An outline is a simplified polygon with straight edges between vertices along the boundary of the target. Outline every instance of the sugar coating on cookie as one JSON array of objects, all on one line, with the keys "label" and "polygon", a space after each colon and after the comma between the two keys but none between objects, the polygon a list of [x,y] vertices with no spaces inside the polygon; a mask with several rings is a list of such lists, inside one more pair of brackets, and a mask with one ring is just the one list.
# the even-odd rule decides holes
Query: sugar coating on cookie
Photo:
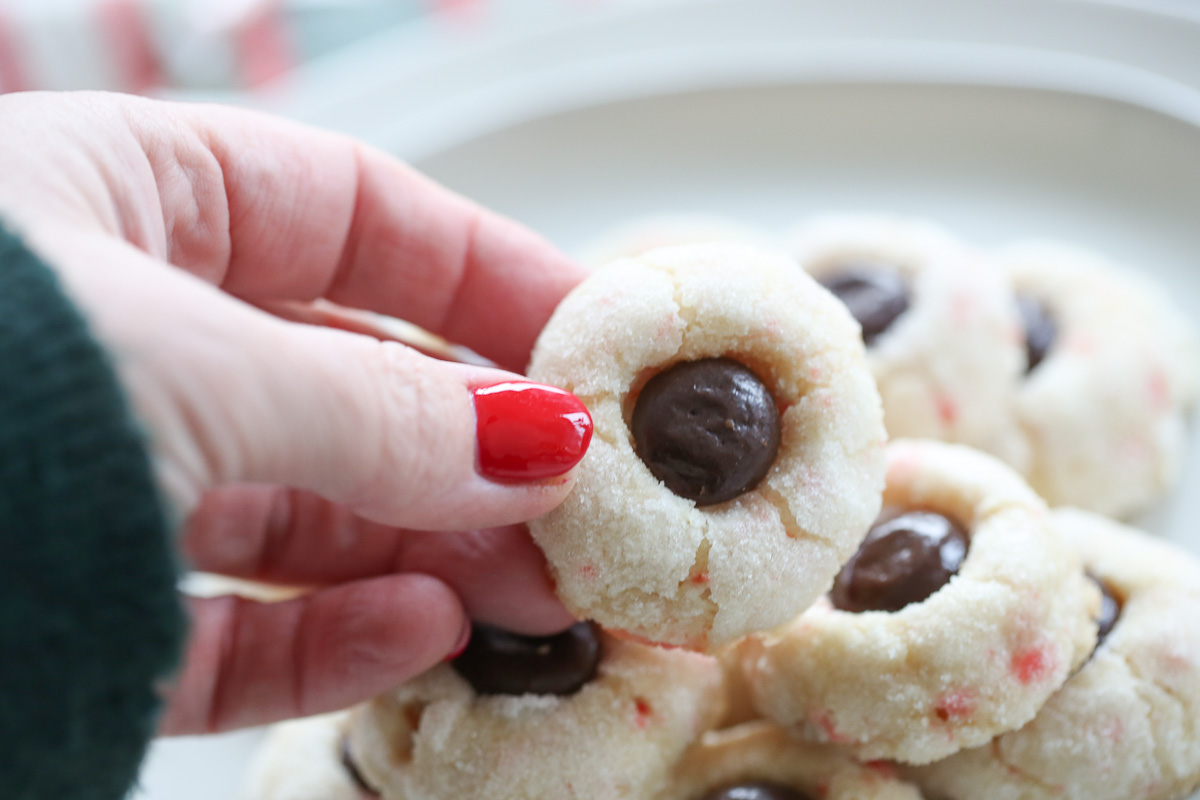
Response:
[{"label": "sugar coating on cookie", "polygon": [[922,800],[916,788],[900,779],[895,768],[887,763],[860,764],[832,747],[801,742],[773,723],[759,721],[707,733],[684,756],[676,766],[670,783],[654,800],[700,800],[712,790],[745,782],[763,782],[792,789],[807,797],[823,800]]},{"label": "sugar coating on cookie", "polygon": [[1020,331],[1006,278],[984,256],[941,227],[922,220],[888,215],[847,213],[816,216],[800,223],[787,238],[787,251],[810,273],[849,304],[863,323],[869,361],[882,398],[886,426],[891,437],[929,438],[965,444],[993,453],[1021,471],[1028,457],[1011,415],[1012,387],[1023,366]]},{"label": "sugar coating on cookie", "polygon": [[354,711],[350,742],[351,755],[369,784],[379,790],[385,800],[435,800],[464,797],[498,800],[557,800],[574,797],[650,798],[665,784],[671,766],[687,746],[713,725],[723,711],[720,669],[713,658],[680,650],[672,651],[604,637],[604,653],[597,676],[572,695],[480,695],[449,665],[442,665]]},{"label": "sugar coating on cookie", "polygon": [[[711,650],[750,631],[769,629],[787,621],[823,593],[878,511],[883,475],[883,429],[878,396],[866,366],[856,326],[843,306],[783,257],[733,245],[700,245],[661,249],[613,263],[592,275],[562,302],[536,344],[529,377],[573,391],[589,407],[595,434],[571,495],[558,508],[529,525],[534,537],[547,556],[561,599],[576,615],[649,641]],[[729,501],[704,507],[667,489],[638,455],[629,423],[643,385],[676,365],[721,357],[732,359],[757,373],[780,411],[781,441],[776,461],[758,485]]]},{"label": "sugar coating on cookie", "polygon": [[1113,516],[1124,516],[1143,509],[1177,482],[1187,443],[1185,416],[1195,403],[1200,383],[1200,356],[1193,328],[1159,287],[1097,254],[1077,247],[1048,241],[1033,241],[1011,245],[995,254],[997,262],[1010,276],[1018,296],[1040,308],[1052,328],[1044,334],[1042,361],[1018,382],[1014,409],[1030,458],[1028,480],[1051,505],[1073,505]]},{"label": "sugar coating on cookie", "polygon": [[1200,565],[1191,554],[1099,516],[1070,508],[1054,512],[1054,523],[1081,554],[1089,572],[1108,586],[1121,605],[1118,620],[1088,662],[1048,701],[1031,723],[982,747],[959,753],[944,761],[914,770],[914,777],[935,796],[956,800],[984,797],[994,800],[1167,800],[1182,797],[1200,785],[1200,739],[1197,735],[1200,703]]},{"label": "sugar coating on cookie", "polygon": [[713,243],[737,244],[768,249],[776,245],[767,232],[749,224],[716,214],[702,213],[660,213],[635,218],[614,226],[580,248],[577,257],[580,262],[591,269],[596,269],[620,258],[634,257],[653,249],[672,246]]},{"label": "sugar coating on cookie", "polygon": [[343,764],[343,745],[347,735],[349,715],[345,711],[286,722],[273,726],[252,761],[239,796],[243,800],[364,800],[369,797],[359,788],[351,774]]},{"label": "sugar coating on cookie", "polygon": [[926,441],[902,440],[889,444],[884,508],[932,510],[958,521],[969,533],[969,548],[956,575],[929,596],[895,611],[847,612],[824,600],[779,631],[751,636],[743,663],[757,709],[808,739],[839,744],[862,759],[888,759],[923,764],[1024,725],[1090,652],[1096,642],[1099,591],[1084,575],[1077,557],[1052,530],[1044,504],[1010,468],[993,458],[966,447]]}]

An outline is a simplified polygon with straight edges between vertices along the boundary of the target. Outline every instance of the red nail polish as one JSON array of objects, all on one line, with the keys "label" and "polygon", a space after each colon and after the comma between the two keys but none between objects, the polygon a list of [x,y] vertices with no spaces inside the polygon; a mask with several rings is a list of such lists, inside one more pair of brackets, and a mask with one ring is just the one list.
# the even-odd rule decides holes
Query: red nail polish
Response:
[{"label": "red nail polish", "polygon": [[586,408],[573,394],[554,387],[528,382],[506,382],[476,389],[474,395],[477,420],[478,472],[491,480],[516,482],[541,479],[561,475],[576,465],[584,456],[592,435],[592,420]]},{"label": "red nail polish", "polygon": [[472,627],[471,621],[468,619],[464,622],[464,627],[459,639],[455,646],[444,658],[444,662],[452,661],[460,656],[466,649],[471,639]]}]

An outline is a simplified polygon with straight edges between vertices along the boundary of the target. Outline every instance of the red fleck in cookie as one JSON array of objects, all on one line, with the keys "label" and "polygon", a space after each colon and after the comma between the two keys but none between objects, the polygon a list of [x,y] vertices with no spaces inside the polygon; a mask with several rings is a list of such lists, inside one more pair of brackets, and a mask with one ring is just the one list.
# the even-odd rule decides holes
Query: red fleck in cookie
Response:
[{"label": "red fleck in cookie", "polygon": [[1200,357],[1193,329],[1160,288],[1092,252],[1053,242],[1026,242],[999,251],[996,262],[1012,277],[1026,330],[1026,373],[1018,384],[1014,410],[1030,455],[1028,481],[1052,505],[1073,505],[1113,516],[1124,516],[1146,507],[1176,483],[1186,448],[1185,415],[1195,403],[1200,384]]},{"label": "red fleck in cookie", "polygon": [[688,751],[677,765],[669,785],[654,800],[922,800],[916,788],[900,779],[894,767],[887,763],[860,764],[831,747],[804,743],[789,736],[783,728],[768,722],[751,722],[735,727],[707,733]]},{"label": "red fleck in cookie", "polygon": [[889,445],[884,511],[857,552],[841,571],[828,598],[776,632],[751,636],[743,664],[758,709],[806,739],[840,744],[859,758],[927,763],[1025,724],[1095,647],[1100,593],[1084,574],[1077,556],[1052,529],[1044,505],[1011,469],[989,456],[961,446],[904,439]]},{"label": "red fleck in cookie", "polygon": [[1167,800],[1183,797],[1200,785],[1200,573],[1200,565],[1193,556],[1135,530],[1083,511],[1063,509],[1054,513],[1054,523],[1082,555],[1088,571],[1104,589],[1107,601],[1100,621],[1103,638],[1088,662],[1049,700],[1032,722],[987,744],[913,771],[914,777],[935,796],[958,800],[985,798],[994,800]]},{"label": "red fleck in cookie", "polygon": [[455,661],[437,668],[354,711],[349,738],[349,758],[366,783],[387,800],[440,800],[444,798],[487,798],[491,800],[569,800],[573,798],[650,798],[665,784],[671,766],[698,736],[713,725],[723,711],[720,668],[713,658],[680,650],[669,650],[621,641],[597,633],[593,625],[580,624],[558,637],[531,638],[477,626],[467,650]]},{"label": "red fleck in cookie", "polygon": [[348,732],[349,713],[341,712],[281,723],[273,727],[252,762],[239,797],[243,800],[373,800],[379,796],[365,786],[352,765],[346,760],[345,749]]},{"label": "red fleck in cookie", "polygon": [[790,235],[788,249],[801,266],[846,304],[861,326],[869,361],[882,398],[886,426],[891,437],[928,438],[966,444],[993,453],[1022,471],[1027,455],[1011,414],[1012,388],[1022,369],[1021,337],[1006,277],[980,254],[942,228],[924,221],[894,216],[863,214],[827,214],[804,221]]},{"label": "red fleck in cookie", "polygon": [[529,370],[530,378],[566,388],[582,399],[593,417],[594,437],[572,493],[560,507],[530,524],[534,539],[546,554],[561,600],[578,616],[647,641],[711,650],[750,632],[785,623],[823,593],[878,511],[882,486],[884,433],[879,403],[855,324],[843,306],[783,257],[733,245],[695,245],[654,250],[598,270],[563,301],[539,338]]}]

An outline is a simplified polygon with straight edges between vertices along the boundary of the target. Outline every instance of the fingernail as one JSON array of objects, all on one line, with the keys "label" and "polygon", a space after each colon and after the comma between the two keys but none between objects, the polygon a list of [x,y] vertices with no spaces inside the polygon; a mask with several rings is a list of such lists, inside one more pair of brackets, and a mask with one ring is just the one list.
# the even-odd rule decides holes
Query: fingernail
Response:
[{"label": "fingernail", "polygon": [[466,619],[458,641],[454,648],[446,655],[444,661],[449,662],[459,657],[466,649],[470,641],[472,630],[472,624],[470,619]]},{"label": "fingernail", "polygon": [[585,406],[573,394],[554,387],[528,382],[505,382],[474,390],[474,398],[477,420],[478,472],[486,478],[506,482],[529,481],[557,476],[567,472],[581,460],[586,451],[592,435],[592,420]]}]

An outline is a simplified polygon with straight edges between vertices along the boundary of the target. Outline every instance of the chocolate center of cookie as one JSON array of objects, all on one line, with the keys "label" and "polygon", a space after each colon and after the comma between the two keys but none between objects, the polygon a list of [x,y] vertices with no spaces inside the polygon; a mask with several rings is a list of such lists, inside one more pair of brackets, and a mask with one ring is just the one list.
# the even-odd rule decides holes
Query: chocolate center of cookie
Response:
[{"label": "chocolate center of cookie", "polygon": [[1097,647],[1105,640],[1114,627],[1121,613],[1121,604],[1107,583],[1089,575],[1099,588],[1101,592],[1101,606],[1097,621],[1098,626]]},{"label": "chocolate center of cookie", "polygon": [[480,695],[509,694],[570,695],[594,678],[602,652],[595,629],[588,623],[578,623],[562,633],[547,637],[523,636],[479,623],[473,623],[471,640],[463,653],[452,662],[453,667]]},{"label": "chocolate center of cookie", "polygon": [[792,788],[779,784],[764,782],[743,782],[715,789],[702,796],[701,800],[811,800],[808,796]]},{"label": "chocolate center of cookie", "polygon": [[841,300],[861,326],[864,343],[870,347],[876,337],[889,328],[898,317],[906,311],[909,305],[909,289],[903,278],[892,268],[886,264],[866,261],[846,261],[818,282]]},{"label": "chocolate center of cookie", "polygon": [[1017,293],[1017,303],[1024,330],[1027,354],[1027,373],[1036,368],[1043,360],[1057,338],[1057,323],[1043,302],[1027,293]]},{"label": "chocolate center of cookie", "polygon": [[341,741],[341,763],[356,787],[365,797],[375,799],[380,798],[380,793],[368,785],[360,772],[351,755],[348,738],[343,737]]},{"label": "chocolate center of cookie", "polygon": [[653,475],[677,495],[693,500],[699,507],[733,499],[756,486],[774,463],[780,446],[781,422],[776,402],[759,377],[747,367],[731,358],[712,358],[676,364],[653,377],[643,388],[633,410],[631,425],[636,451]]},{"label": "chocolate center of cookie", "polygon": [[834,606],[845,611],[897,611],[912,603],[923,601],[948,582],[961,566],[968,548],[968,535],[957,523],[938,513],[927,511],[910,511],[893,516],[884,516],[874,524],[858,551],[843,568],[835,580],[830,596]]}]

